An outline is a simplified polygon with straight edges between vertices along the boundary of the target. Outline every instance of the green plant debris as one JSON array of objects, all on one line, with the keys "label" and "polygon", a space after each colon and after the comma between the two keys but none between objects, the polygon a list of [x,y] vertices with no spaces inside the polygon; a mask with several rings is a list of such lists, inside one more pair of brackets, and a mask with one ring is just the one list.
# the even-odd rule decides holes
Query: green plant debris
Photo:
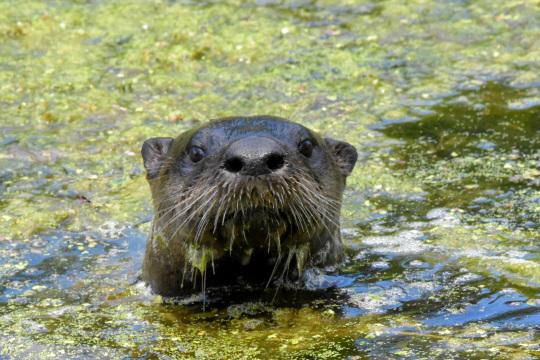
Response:
[{"label": "green plant debris", "polygon": [[[540,253],[538,232],[540,220],[540,15],[536,1],[409,2],[237,0],[229,1],[32,1],[0,3],[0,334],[0,358],[50,358],[325,359],[402,358],[409,359],[464,358],[527,359],[540,357]],[[343,238],[351,259],[340,271],[312,281],[339,286],[335,296],[311,296],[282,289],[266,298],[209,304],[204,312],[198,298],[178,303],[152,295],[137,279],[151,216],[150,195],[139,154],[143,140],[153,136],[173,136],[208,118],[235,115],[271,114],[290,118],[330,136],[347,140],[359,149],[359,162],[348,182],[342,215]],[[193,251],[200,271],[205,271],[212,249]],[[296,255],[301,260],[305,251],[298,249]]]}]

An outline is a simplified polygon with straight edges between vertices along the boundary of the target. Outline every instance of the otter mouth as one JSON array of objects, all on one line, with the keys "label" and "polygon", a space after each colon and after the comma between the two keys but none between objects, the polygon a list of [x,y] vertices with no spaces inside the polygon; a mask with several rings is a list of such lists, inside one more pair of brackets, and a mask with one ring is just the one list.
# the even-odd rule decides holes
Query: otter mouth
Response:
[{"label": "otter mouth", "polygon": [[287,176],[272,177],[228,179],[220,178],[214,179],[205,186],[192,187],[183,190],[172,204],[164,204],[160,221],[156,226],[156,239],[164,234],[174,246],[179,246],[185,259],[182,273],[190,272],[192,278],[197,271],[205,276],[210,268],[211,277],[221,276],[235,278],[234,274],[252,273],[261,275],[267,281],[299,278],[314,248],[319,246],[319,234],[326,232],[331,233],[330,228],[336,225],[333,219],[339,208],[339,203],[332,198],[325,196],[320,190],[320,186],[315,179],[298,171]]},{"label": "otter mouth", "polygon": [[[246,222],[255,221],[259,220],[261,216],[279,216],[283,214],[283,212],[278,210],[279,211],[266,207],[254,207],[252,208],[242,209],[237,212],[233,211],[225,215],[224,220],[225,224],[231,221],[239,221]],[[240,214],[237,213],[240,212]]]},{"label": "otter mouth", "polygon": [[[264,207],[253,207],[227,213],[220,221],[219,225],[213,229],[214,235],[213,253],[220,261],[219,265],[212,269],[212,282],[219,278],[220,283],[232,282],[234,284],[239,279],[247,280],[251,284],[269,285],[272,280],[283,285],[287,279],[292,284],[300,278],[310,249],[310,236],[304,228],[300,228],[297,223],[298,219],[285,209],[277,209]],[[315,231],[316,226],[311,224],[310,233]]]},{"label": "otter mouth", "polygon": [[291,221],[291,216],[282,210],[271,209],[264,207],[256,207],[237,212],[233,212],[225,216],[222,222],[214,231],[217,235],[219,243],[230,253],[236,248],[267,248],[269,253],[274,250],[279,252],[284,245],[286,239],[293,237],[297,230]]}]

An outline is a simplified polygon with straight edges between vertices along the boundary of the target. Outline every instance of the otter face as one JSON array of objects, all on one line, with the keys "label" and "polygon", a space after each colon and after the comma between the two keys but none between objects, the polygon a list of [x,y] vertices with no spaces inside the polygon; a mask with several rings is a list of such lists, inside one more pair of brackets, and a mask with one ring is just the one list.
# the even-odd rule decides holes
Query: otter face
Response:
[{"label": "otter face", "polygon": [[272,275],[279,266],[287,270],[293,261],[296,265],[296,276],[301,275],[304,265],[319,266],[334,264],[340,261],[343,255],[339,231],[339,219],[342,194],[346,178],[354,167],[357,157],[356,149],[348,143],[321,137],[303,126],[280,118],[265,116],[228,118],[214,121],[182,134],[176,138],[153,138],[144,142],[142,154],[152,192],[155,211],[152,236],[148,244],[145,262],[147,277],[152,277],[151,273],[157,262],[171,273],[181,273],[183,282],[188,271],[193,278],[194,268],[205,274],[207,263],[226,258],[244,266],[250,263],[255,254],[263,254],[273,268]]}]

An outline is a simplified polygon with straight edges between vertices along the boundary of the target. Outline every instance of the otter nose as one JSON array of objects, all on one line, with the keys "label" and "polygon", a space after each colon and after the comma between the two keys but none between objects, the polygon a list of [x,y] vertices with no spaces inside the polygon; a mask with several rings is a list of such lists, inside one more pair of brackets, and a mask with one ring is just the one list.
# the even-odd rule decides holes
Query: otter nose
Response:
[{"label": "otter nose", "polygon": [[264,137],[257,137],[253,136],[240,139],[231,144],[225,153],[224,168],[228,172],[254,176],[268,174],[278,170],[285,166],[285,152],[280,144],[276,141],[270,138]]}]

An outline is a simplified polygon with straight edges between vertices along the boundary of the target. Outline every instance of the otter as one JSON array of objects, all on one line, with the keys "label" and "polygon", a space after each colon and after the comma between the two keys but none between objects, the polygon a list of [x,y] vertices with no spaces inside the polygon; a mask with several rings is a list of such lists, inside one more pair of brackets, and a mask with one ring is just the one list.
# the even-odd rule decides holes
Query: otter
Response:
[{"label": "otter", "polygon": [[357,150],[348,143],[321,136],[298,123],[274,116],[252,116],[248,117],[231,117],[214,120],[181,134],[177,138],[164,137],[152,138],[145,141],[141,151],[148,182],[150,186],[155,214],[143,261],[142,278],[155,293],[166,296],[175,296],[206,289],[208,285],[235,284],[295,284],[301,287],[305,269],[338,265],[345,258],[339,228],[342,195],[346,182],[346,178],[354,168],[357,158]]}]

